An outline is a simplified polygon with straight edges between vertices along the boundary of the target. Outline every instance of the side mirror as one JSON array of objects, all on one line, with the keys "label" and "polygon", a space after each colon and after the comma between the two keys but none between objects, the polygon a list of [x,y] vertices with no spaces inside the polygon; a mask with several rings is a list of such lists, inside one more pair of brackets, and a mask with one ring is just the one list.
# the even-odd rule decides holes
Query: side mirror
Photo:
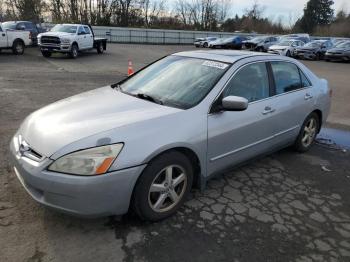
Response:
[{"label": "side mirror", "polygon": [[243,111],[247,109],[248,105],[248,101],[246,98],[235,96],[228,96],[222,99],[222,106],[223,110],[228,111]]}]

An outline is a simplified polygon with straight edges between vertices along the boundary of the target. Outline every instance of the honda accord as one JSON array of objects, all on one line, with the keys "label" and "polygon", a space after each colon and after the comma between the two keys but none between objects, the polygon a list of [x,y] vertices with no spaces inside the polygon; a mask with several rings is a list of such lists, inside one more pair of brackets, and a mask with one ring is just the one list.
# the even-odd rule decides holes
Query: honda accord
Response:
[{"label": "honda accord", "polygon": [[176,53],[155,62],[118,83],[70,97],[47,106],[33,113],[26,118],[10,143],[11,156],[15,174],[27,192],[37,201],[49,207],[65,212],[82,216],[102,216],[126,214],[132,208],[140,218],[156,222],[175,213],[185,200],[193,186],[203,189],[209,178],[245,161],[290,146],[301,152],[308,151],[326,118],[330,107],[330,92],[327,81],[319,78],[301,63],[288,57],[240,51],[213,50],[209,51],[192,51]]}]

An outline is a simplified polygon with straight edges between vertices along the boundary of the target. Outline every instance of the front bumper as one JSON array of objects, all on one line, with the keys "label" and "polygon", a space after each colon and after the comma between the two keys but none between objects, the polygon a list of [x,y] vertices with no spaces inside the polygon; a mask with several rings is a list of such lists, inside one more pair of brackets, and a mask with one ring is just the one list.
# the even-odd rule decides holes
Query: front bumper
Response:
[{"label": "front bumper", "polygon": [[13,141],[10,146],[11,154],[11,161],[16,175],[25,189],[37,202],[54,209],[70,214],[87,217],[94,217],[125,214],[128,210],[134,186],[145,165],[142,165],[108,173],[103,175],[91,176],[76,176],[48,171],[47,168],[53,161],[47,158],[40,163],[36,163],[27,159],[16,152]]},{"label": "front bumper", "polygon": [[37,45],[40,47],[41,51],[58,52],[62,53],[66,53],[71,51],[71,47],[70,43],[64,44],[45,44],[41,43]]},{"label": "front bumper", "polygon": [[294,52],[294,57],[299,58],[310,59],[312,60],[316,58],[316,54],[313,52]]},{"label": "front bumper", "polygon": [[268,53],[273,54],[282,55],[286,55],[286,51],[284,50],[279,50],[275,49],[277,50],[273,49],[272,50],[270,49],[269,48]]},{"label": "front bumper", "polygon": [[325,59],[327,60],[342,61],[350,61],[350,56],[347,56],[343,54],[332,54],[326,53],[325,55]]}]

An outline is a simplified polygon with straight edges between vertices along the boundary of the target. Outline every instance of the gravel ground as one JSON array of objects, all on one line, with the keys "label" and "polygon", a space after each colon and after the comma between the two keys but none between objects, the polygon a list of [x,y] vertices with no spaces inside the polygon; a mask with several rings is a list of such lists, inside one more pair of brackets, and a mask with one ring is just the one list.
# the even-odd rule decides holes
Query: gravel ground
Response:
[{"label": "gravel ground", "polygon": [[[86,220],[61,214],[38,205],[24,190],[15,176],[8,162],[8,146],[10,139],[26,115],[34,110],[59,99],[90,89],[116,82],[125,76],[128,58],[132,60],[136,69],[166,54],[193,47],[170,46],[110,45],[108,53],[101,56],[91,53],[74,60],[58,56],[48,59],[41,57],[37,49],[28,49],[24,56],[14,56],[5,53],[0,55],[0,247],[0,261],[7,261],[250,261],[350,261],[350,196],[348,192],[350,184],[350,153],[339,146],[316,145],[307,154],[298,154],[289,149],[284,150],[226,173],[210,181],[204,192],[194,191],[182,209],[174,217],[158,223],[143,223],[131,214],[121,217]],[[335,126],[350,126],[346,99],[350,98],[349,81],[349,64],[317,62],[305,62],[320,76],[328,78],[335,91],[332,109],[328,124]]]}]

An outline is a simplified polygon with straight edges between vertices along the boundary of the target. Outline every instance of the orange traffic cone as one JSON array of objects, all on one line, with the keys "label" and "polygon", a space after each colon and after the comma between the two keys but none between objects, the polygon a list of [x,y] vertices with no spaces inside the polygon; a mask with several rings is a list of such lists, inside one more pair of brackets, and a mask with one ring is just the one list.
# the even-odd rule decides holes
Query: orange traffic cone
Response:
[{"label": "orange traffic cone", "polygon": [[129,59],[128,66],[128,76],[129,76],[135,73],[134,72],[132,65],[132,63]]}]

